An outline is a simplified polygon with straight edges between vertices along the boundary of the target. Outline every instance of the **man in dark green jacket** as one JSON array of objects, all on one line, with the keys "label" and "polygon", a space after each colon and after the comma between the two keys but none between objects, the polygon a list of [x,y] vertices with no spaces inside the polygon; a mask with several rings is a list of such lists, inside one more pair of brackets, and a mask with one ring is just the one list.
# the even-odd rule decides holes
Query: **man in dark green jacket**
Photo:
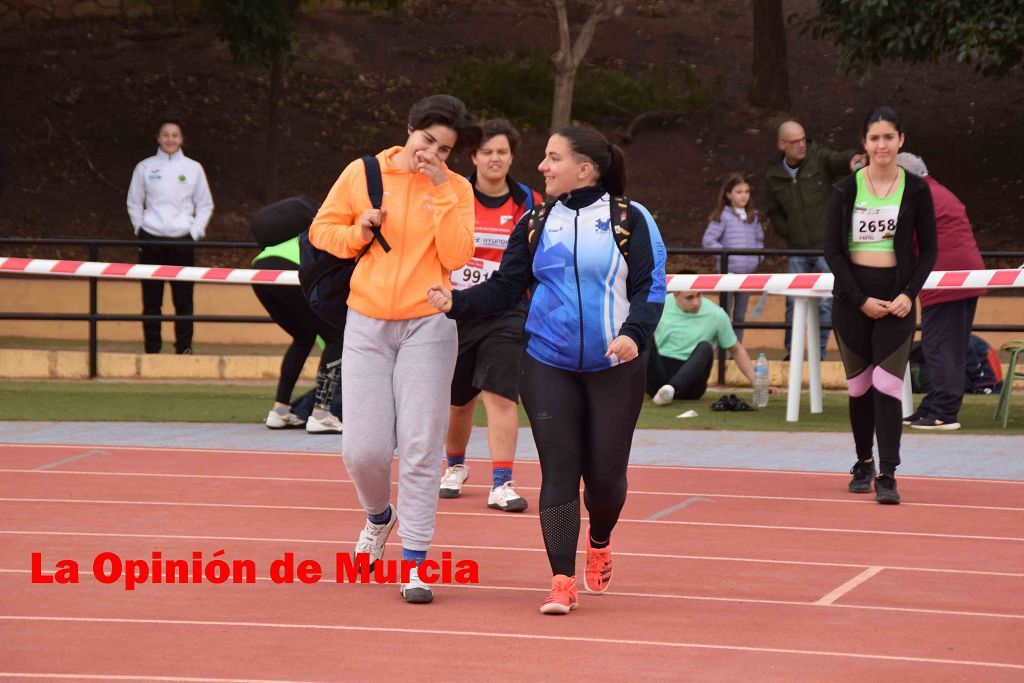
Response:
[{"label": "man in dark green jacket", "polygon": [[[785,242],[789,248],[822,250],[829,202],[834,183],[865,162],[865,155],[857,154],[855,150],[835,151],[807,141],[805,130],[798,122],[790,120],[781,124],[778,130],[778,150],[782,153],[778,161],[767,170],[765,183],[767,197],[766,212],[772,228]],[[788,256],[788,269],[789,273],[830,272],[822,256]],[[792,299],[787,297],[785,345],[788,354],[791,343]],[[820,306],[820,322],[824,325],[831,324],[831,299],[822,299]],[[823,358],[830,332],[823,329],[821,333],[820,350]]]}]

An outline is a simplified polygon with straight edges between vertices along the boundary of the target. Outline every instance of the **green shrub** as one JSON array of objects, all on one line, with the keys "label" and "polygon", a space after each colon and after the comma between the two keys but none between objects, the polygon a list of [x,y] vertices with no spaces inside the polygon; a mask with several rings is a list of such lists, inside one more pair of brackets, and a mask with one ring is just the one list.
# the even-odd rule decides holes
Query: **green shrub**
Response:
[{"label": "green shrub", "polygon": [[[462,58],[454,63],[448,76],[438,83],[439,90],[453,94],[463,100],[472,111],[486,117],[503,116],[522,128],[546,127],[550,121],[554,85],[552,68],[549,59],[535,56],[523,57],[508,55],[488,58],[470,57]],[[704,105],[704,92],[700,79],[686,66],[648,67],[629,73],[619,69],[598,67],[584,64],[577,73],[574,95],[573,119],[594,123],[627,122],[639,114],[653,110],[692,111]]]}]

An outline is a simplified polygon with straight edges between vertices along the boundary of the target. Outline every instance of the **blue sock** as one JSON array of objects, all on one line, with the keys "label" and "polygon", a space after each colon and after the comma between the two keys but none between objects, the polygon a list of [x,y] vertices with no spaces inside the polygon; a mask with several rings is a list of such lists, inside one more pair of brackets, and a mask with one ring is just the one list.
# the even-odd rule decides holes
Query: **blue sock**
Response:
[{"label": "blue sock", "polygon": [[456,453],[450,452],[446,452],[447,466],[452,467],[456,465],[464,465],[465,457],[465,451]]},{"label": "blue sock", "polygon": [[492,468],[493,483],[492,488],[498,488],[512,479],[512,462],[494,462]]},{"label": "blue sock", "polygon": [[415,561],[417,566],[426,559],[427,551],[412,550],[404,547],[402,549],[402,561]]},{"label": "blue sock", "polygon": [[368,515],[368,520],[375,525],[387,524],[391,518],[391,505],[382,513],[374,515]]}]

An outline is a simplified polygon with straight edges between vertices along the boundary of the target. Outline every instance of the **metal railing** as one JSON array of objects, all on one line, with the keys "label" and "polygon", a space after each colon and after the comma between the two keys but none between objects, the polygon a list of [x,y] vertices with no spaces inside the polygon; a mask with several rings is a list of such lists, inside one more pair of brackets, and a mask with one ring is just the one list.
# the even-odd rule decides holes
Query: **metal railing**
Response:
[{"label": "metal railing", "polygon": [[[268,316],[189,315],[101,314],[98,310],[98,278],[89,278],[89,301],[87,313],[14,313],[0,312],[0,320],[77,321],[88,322],[89,377],[97,377],[98,355],[98,322],[162,321],[169,322],[188,320],[203,323],[269,323],[274,321]],[[88,261],[100,261],[100,248],[139,248],[140,242],[134,239],[37,238],[0,237],[0,246],[8,245],[17,247],[66,246],[86,247]],[[671,247],[666,250],[669,256],[687,255],[713,257],[721,257],[721,272],[728,272],[728,258],[733,255],[780,256],[822,256],[822,250],[803,249],[713,249],[682,247]],[[261,248],[256,242],[166,240],[160,244],[189,246],[199,249],[244,249],[257,251]],[[745,322],[732,324],[737,329],[787,330],[789,326],[783,322]],[[982,258],[1015,260],[1019,263],[1024,257],[1024,251],[981,251]],[[975,331],[1024,332],[1024,325],[988,325],[974,325]],[[724,385],[726,350],[718,348],[718,383]],[[719,295],[719,304],[727,310],[731,294],[722,291]],[[831,330],[831,325],[821,325],[822,329]]]}]

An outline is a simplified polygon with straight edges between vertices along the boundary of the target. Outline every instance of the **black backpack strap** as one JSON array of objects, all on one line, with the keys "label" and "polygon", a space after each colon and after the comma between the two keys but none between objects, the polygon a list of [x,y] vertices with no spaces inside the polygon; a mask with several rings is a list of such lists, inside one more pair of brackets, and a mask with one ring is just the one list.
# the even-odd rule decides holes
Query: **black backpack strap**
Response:
[{"label": "black backpack strap", "polygon": [[[624,259],[628,260],[629,244],[631,233],[628,229],[630,204],[627,198],[619,196],[612,196],[609,201],[610,211],[610,217],[615,243]],[[547,203],[540,203],[531,210],[528,225],[528,243],[531,256],[535,253],[540,241],[549,211]]]},{"label": "black backpack strap", "polygon": [[631,232],[627,229],[629,213],[629,200],[621,196],[610,196],[610,216],[614,239],[617,246],[624,259],[628,259],[629,245],[629,241],[631,237]]},{"label": "black backpack strap", "polygon": [[528,226],[528,245],[531,258],[535,253],[539,244],[549,210],[547,203],[540,203],[531,209],[529,213]]},{"label": "black backpack strap", "polygon": [[[364,165],[368,193],[371,204],[374,209],[381,209],[383,198],[383,186],[381,170],[379,160],[374,156],[363,156],[361,159]],[[383,236],[379,226],[375,226],[371,228],[374,237],[380,244],[385,253],[390,252],[391,247]]]}]

